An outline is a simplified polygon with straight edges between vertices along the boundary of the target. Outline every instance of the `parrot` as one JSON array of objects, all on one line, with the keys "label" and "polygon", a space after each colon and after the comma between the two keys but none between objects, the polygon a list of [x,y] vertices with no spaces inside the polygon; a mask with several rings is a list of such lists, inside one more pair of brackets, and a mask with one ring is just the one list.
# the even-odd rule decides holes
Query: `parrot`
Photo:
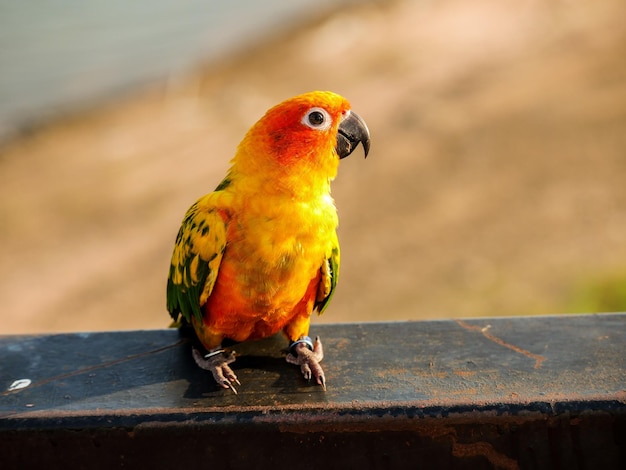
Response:
[{"label": "parrot", "polygon": [[313,342],[309,336],[310,319],[313,310],[322,315],[333,295],[339,274],[340,252],[337,234],[338,214],[330,189],[331,181],[336,177],[340,160],[348,156],[361,144],[366,158],[370,148],[370,132],[364,120],[352,110],[347,99],[330,91],[314,91],[293,97],[270,108],[248,131],[238,146],[225,177],[212,192],[198,199],[186,212],[176,238],[167,281],[167,309],[176,324],[191,326],[204,351],[192,346],[192,357],[199,367],[210,372],[218,385],[235,393],[241,384],[230,366],[235,359],[235,352],[223,350],[222,343],[227,340],[237,343],[266,338],[282,332],[290,343],[286,361],[299,367],[305,379],[314,381],[326,391],[326,379],[320,363],[323,358],[323,348],[319,336]]}]

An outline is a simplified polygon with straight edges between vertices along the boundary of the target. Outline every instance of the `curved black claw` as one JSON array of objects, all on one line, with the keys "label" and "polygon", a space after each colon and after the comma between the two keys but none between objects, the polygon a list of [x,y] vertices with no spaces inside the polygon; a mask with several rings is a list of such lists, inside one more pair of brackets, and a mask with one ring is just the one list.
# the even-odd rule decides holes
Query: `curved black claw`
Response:
[{"label": "curved black claw", "polygon": [[197,365],[202,369],[210,371],[218,384],[224,388],[230,389],[236,394],[238,393],[233,384],[241,385],[236,376],[228,364],[235,362],[235,351],[226,352],[220,348],[214,349],[204,356],[195,348],[192,348],[192,355]]},{"label": "curved black claw", "polygon": [[295,342],[291,345],[290,350],[286,357],[286,361],[292,364],[299,365],[302,373],[305,379],[309,380],[314,376],[317,382],[326,392],[326,383],[323,369],[319,363],[323,358],[323,347],[320,339],[318,336],[310,349],[310,338],[307,337]]}]

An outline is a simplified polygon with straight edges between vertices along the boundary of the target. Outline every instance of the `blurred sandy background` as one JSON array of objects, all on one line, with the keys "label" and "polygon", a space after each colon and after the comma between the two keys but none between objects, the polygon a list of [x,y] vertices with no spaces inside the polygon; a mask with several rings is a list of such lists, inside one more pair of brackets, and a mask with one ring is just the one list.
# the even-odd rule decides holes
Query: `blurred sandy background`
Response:
[{"label": "blurred sandy background", "polygon": [[235,148],[248,127],[272,105],[295,94],[314,89],[331,89],[349,98],[355,110],[368,122],[373,137],[370,157],[364,162],[359,151],[343,161],[332,191],[339,209],[342,269],[338,290],[329,310],[315,322],[347,322],[626,310],[626,3],[618,0],[585,1],[409,0],[358,3],[268,37],[227,60],[200,66],[187,78],[159,83],[99,106],[29,130],[0,146],[0,334],[166,327],[165,282],[174,238],[187,206],[220,183]]}]

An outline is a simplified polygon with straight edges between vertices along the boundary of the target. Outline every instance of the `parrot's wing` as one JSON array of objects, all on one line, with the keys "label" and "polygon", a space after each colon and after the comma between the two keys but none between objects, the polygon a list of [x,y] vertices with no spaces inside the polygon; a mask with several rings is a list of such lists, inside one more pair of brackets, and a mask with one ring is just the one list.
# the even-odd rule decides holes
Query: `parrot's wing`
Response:
[{"label": "parrot's wing", "polygon": [[340,252],[339,245],[336,233],[334,233],[333,238],[331,251],[321,268],[321,272],[322,274],[318,291],[316,306],[319,316],[323,313],[327,307],[330,300],[335,290],[339,273],[340,257]]},{"label": "parrot's wing", "polygon": [[167,308],[175,322],[181,314],[186,321],[190,323],[192,314],[199,323],[202,318],[202,307],[207,301],[211,293],[216,280],[222,256],[226,247],[226,216],[224,210],[219,210],[215,203],[215,193],[211,193],[197,201],[187,212],[177,236],[169,273],[167,287]]}]

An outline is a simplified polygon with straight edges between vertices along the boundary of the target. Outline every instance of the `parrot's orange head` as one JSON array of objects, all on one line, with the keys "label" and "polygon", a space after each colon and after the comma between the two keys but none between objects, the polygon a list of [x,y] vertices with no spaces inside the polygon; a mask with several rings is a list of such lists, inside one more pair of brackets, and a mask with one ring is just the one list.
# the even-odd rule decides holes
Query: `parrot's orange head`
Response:
[{"label": "parrot's orange head", "polygon": [[282,172],[291,168],[301,173],[304,167],[307,172],[314,172],[331,179],[335,176],[339,159],[346,157],[361,143],[367,156],[370,144],[369,131],[364,121],[355,113],[351,112],[349,102],[340,95],[330,92],[315,91],[291,98],[271,108],[250,130],[241,144],[240,149],[247,159],[255,160],[254,166],[269,164]]}]

